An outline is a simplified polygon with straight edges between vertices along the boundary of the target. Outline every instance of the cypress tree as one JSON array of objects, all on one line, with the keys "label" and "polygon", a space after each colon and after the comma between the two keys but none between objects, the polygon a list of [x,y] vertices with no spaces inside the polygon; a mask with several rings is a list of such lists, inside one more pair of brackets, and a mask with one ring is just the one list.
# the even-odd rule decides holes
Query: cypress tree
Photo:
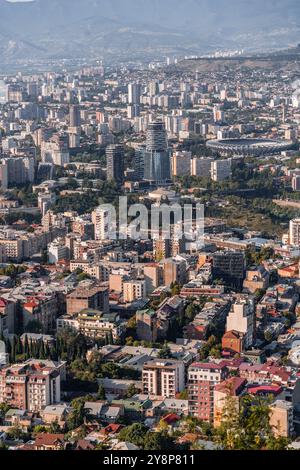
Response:
[{"label": "cypress tree", "polygon": [[11,353],[12,349],[10,340],[8,339],[5,340],[6,351],[9,356],[10,362],[12,362]]},{"label": "cypress tree", "polygon": [[57,358],[60,356],[60,339],[57,335],[55,347]]},{"label": "cypress tree", "polygon": [[40,343],[40,358],[42,359],[46,359],[45,346],[43,339]]},{"label": "cypress tree", "polygon": [[29,358],[32,358],[33,356],[33,342],[31,337],[29,345]]},{"label": "cypress tree", "polygon": [[19,336],[18,336],[16,340],[16,355],[19,355],[23,353],[23,347],[22,342]]},{"label": "cypress tree", "polygon": [[47,342],[44,349],[45,349],[45,359],[50,359],[51,357],[51,353],[50,348],[48,344]]},{"label": "cypress tree", "polygon": [[25,335],[24,344],[24,353],[27,360],[29,357],[29,346],[28,337],[29,336]]},{"label": "cypress tree", "polygon": [[108,334],[108,344],[113,345],[114,343],[113,335],[111,329]]},{"label": "cypress tree", "polygon": [[13,364],[16,360],[16,338],[14,335],[12,343],[11,356],[11,361]]}]

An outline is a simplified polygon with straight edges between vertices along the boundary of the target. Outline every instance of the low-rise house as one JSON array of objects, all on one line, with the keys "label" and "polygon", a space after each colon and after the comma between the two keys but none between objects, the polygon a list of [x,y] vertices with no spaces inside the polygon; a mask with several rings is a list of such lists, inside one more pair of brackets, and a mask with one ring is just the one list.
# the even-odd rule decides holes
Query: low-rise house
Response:
[{"label": "low-rise house", "polygon": [[15,427],[19,427],[26,431],[33,425],[34,419],[33,413],[30,413],[26,410],[10,409],[5,415],[4,421],[4,425],[7,426]]},{"label": "low-rise house", "polygon": [[104,401],[99,401],[97,402],[86,402],[84,406],[85,409],[89,418],[93,419],[97,419],[109,423],[116,423],[124,414],[124,406],[115,404],[110,404]]},{"label": "low-rise house", "polygon": [[168,411],[174,413],[181,416],[184,415],[188,415],[188,400],[175,399],[165,398],[161,405],[161,411]]},{"label": "low-rise house", "polygon": [[199,437],[198,434],[191,433],[187,433],[177,439],[176,443],[181,444],[186,444],[190,445],[191,444],[195,444],[197,441]]},{"label": "low-rise house", "polygon": [[117,451],[136,451],[141,449],[137,446],[133,444],[128,442],[112,441],[111,443],[110,450]]},{"label": "low-rise house", "polygon": [[90,431],[84,438],[84,440],[93,444],[97,444],[102,443],[106,441],[106,436],[105,436],[99,431]]},{"label": "low-rise house", "polygon": [[297,278],[299,273],[299,263],[292,263],[294,264],[289,264],[278,268],[278,276],[284,279],[285,278],[291,278],[289,279]]},{"label": "low-rise house", "polygon": [[56,451],[65,450],[66,446],[66,443],[64,439],[64,434],[60,434],[40,433],[42,434],[37,434],[34,444],[34,449],[39,451],[43,450],[52,451]]},{"label": "low-rise house", "polygon": [[146,398],[142,400],[139,399],[139,394],[129,399],[117,400],[113,400],[112,403],[124,406],[124,415],[127,420],[131,422],[137,422],[142,421],[146,414],[148,410],[152,405],[151,401]]},{"label": "low-rise house", "polygon": [[50,405],[45,407],[40,413],[41,418],[43,419],[44,423],[49,424],[53,424],[51,423],[57,422],[59,426],[63,427],[66,421],[66,419],[68,415],[71,410],[71,408],[64,404],[61,405],[59,404],[55,405]]},{"label": "low-rise house", "polygon": [[166,424],[170,430],[175,430],[173,429],[178,428],[181,420],[181,417],[174,413],[170,413],[162,418],[161,421],[161,422]]},{"label": "low-rise house", "polygon": [[125,426],[118,424],[113,423],[111,424],[110,424],[101,430],[100,433],[109,438],[115,437],[123,428]]},{"label": "low-rise house", "polygon": [[134,385],[136,389],[141,391],[142,389],[142,382],[140,381],[129,380],[115,379],[111,379],[105,378],[103,379],[98,379],[98,383],[104,387],[106,394],[121,398],[126,396],[128,392],[129,387]]},{"label": "low-rise house", "polygon": [[84,439],[80,439],[75,443],[74,450],[83,451],[91,451],[95,450],[96,446],[95,444]]},{"label": "low-rise house", "polygon": [[[166,412],[178,414],[179,416],[188,415],[188,400],[184,400],[173,398],[160,399],[157,397],[152,397],[147,399],[149,403],[149,406],[145,407],[145,416],[150,417],[159,416],[164,415]],[[138,396],[140,400],[144,399],[146,404],[146,395]]]}]

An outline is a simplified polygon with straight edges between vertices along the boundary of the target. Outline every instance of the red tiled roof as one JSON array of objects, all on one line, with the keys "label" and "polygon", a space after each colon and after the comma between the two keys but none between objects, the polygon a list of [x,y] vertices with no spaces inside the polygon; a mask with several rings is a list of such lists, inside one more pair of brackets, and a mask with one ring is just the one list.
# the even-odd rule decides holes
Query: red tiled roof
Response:
[{"label": "red tiled roof", "polygon": [[230,369],[231,368],[237,369],[243,363],[243,359],[234,358],[232,359],[226,359],[222,360],[222,364],[224,365]]},{"label": "red tiled roof", "polygon": [[233,330],[227,332],[223,335],[223,339],[240,339],[243,335],[244,337],[244,334]]},{"label": "red tiled roof", "polygon": [[258,373],[262,370],[263,366],[259,364],[255,364],[243,363],[239,366],[239,370],[242,371],[249,371]]},{"label": "red tiled roof", "polygon": [[221,364],[211,363],[194,363],[190,366],[192,367],[201,368],[199,369],[216,370],[222,370],[226,365],[225,360],[223,363],[223,361],[219,363]]},{"label": "red tiled roof", "polygon": [[107,435],[108,434],[112,434],[110,433],[117,434],[123,427],[123,426],[119,424],[112,423],[104,428],[101,432]]},{"label": "red tiled roof", "polygon": [[178,415],[174,413],[171,413],[169,414],[163,418],[162,417],[162,421],[163,421],[170,425],[171,424],[175,423],[181,419]]},{"label": "red tiled roof", "polygon": [[34,308],[38,306],[38,302],[37,304],[35,301],[31,301],[24,304],[25,309],[26,308]]},{"label": "red tiled roof", "polygon": [[16,446],[16,450],[27,451],[33,451],[35,450],[35,446],[32,444],[25,444],[21,445],[17,447]]},{"label": "red tiled roof", "polygon": [[52,446],[58,443],[63,443],[64,441],[64,434],[56,434],[44,433],[40,433],[42,434],[37,434],[35,441],[35,445],[38,446]]},{"label": "red tiled roof", "polygon": [[271,375],[275,376],[275,375],[280,377],[283,381],[287,381],[289,379],[290,375],[290,374],[285,368],[276,366],[277,365],[269,364],[264,364],[261,370],[263,371],[261,372],[266,372]]},{"label": "red tiled roof", "polygon": [[238,377],[233,377],[215,386],[215,391],[225,392],[229,395],[234,396],[236,396],[239,392],[245,386],[247,382],[245,379]]},{"label": "red tiled roof", "polygon": [[87,440],[82,439],[77,441],[76,450],[93,450],[95,449],[95,445]]},{"label": "red tiled roof", "polygon": [[262,386],[257,386],[249,387],[248,390],[249,393],[254,395],[260,392],[265,393],[273,393],[277,395],[277,394],[281,393],[282,389],[282,387],[277,385],[260,385]]}]

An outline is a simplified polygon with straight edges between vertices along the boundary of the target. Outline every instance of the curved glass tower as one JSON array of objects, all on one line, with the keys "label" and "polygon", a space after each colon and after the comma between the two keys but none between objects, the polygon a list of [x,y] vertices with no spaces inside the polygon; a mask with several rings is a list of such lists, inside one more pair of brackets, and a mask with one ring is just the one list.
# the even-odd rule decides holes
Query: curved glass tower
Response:
[{"label": "curved glass tower", "polygon": [[170,155],[168,147],[166,131],[163,122],[154,122],[149,124],[147,132],[146,149],[144,159],[144,179],[157,184],[163,184],[171,179],[170,170]]}]

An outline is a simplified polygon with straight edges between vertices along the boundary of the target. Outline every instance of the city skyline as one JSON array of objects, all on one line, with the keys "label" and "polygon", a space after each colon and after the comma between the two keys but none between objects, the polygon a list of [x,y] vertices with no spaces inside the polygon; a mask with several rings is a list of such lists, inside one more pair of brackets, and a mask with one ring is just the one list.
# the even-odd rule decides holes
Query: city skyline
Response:
[{"label": "city skyline", "polygon": [[12,1],[0,0],[0,449],[2,462],[32,466],[32,454],[38,467],[49,453],[49,462],[65,461],[69,466],[83,459],[83,465],[123,466],[136,469],[143,465],[216,465],[218,469],[235,459],[239,467],[247,460],[282,459],[286,462],[300,446],[300,25],[300,4],[294,0],[151,0],[56,0]]}]

